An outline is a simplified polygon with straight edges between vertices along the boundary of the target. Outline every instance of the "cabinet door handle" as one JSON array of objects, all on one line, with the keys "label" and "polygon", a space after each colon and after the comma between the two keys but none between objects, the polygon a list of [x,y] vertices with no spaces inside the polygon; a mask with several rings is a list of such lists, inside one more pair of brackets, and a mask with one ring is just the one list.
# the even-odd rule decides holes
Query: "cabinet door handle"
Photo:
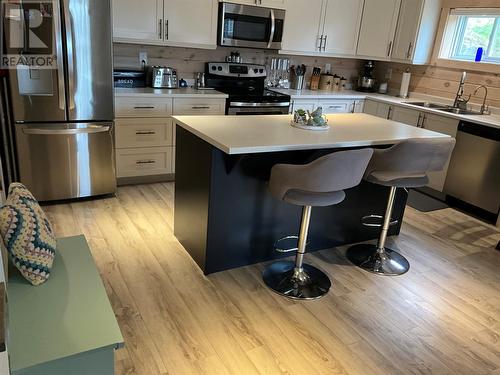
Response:
[{"label": "cabinet door handle", "polygon": [[419,128],[420,127],[421,117],[422,119],[422,115],[420,112],[419,115],[416,126]]},{"label": "cabinet door handle", "polygon": [[425,113],[422,117],[421,128],[425,129],[426,115]]},{"label": "cabinet door handle", "polygon": [[134,106],[134,109],[153,109],[156,107],[152,106]]},{"label": "cabinet door handle", "polygon": [[136,131],[135,135],[153,135],[157,133],[154,131]]},{"label": "cabinet door handle", "polygon": [[319,38],[319,42],[318,51],[320,51],[321,53],[323,41],[323,36],[322,34]]},{"label": "cabinet door handle", "polygon": [[390,41],[388,46],[387,57],[390,57],[392,48],[392,43],[394,42]]},{"label": "cabinet door handle", "polygon": [[327,36],[329,35],[325,35],[324,37],[324,41],[323,50],[324,51],[326,50],[327,42]]},{"label": "cabinet door handle", "polygon": [[414,43],[410,42],[408,48],[406,57],[408,58],[406,59],[410,59],[411,57],[412,50],[413,46],[413,44]]},{"label": "cabinet door handle", "polygon": [[192,109],[210,109],[210,106],[192,106]]},{"label": "cabinet door handle", "polygon": [[352,102],[351,107],[350,113],[351,111],[351,113],[355,113],[356,102]]},{"label": "cabinet door handle", "polygon": [[156,163],[156,161],[151,159],[149,160],[137,160],[136,163],[138,165],[148,164],[152,164]]},{"label": "cabinet door handle", "polygon": [[169,38],[169,22],[167,19],[165,22],[165,39],[168,40]]},{"label": "cabinet door handle", "polygon": [[161,40],[163,39],[163,29],[162,31],[163,23],[163,19],[160,19],[159,22],[159,30],[158,39]]},{"label": "cabinet door handle", "polygon": [[344,108],[344,106],[338,105],[331,105],[327,108],[336,109],[340,109]]},{"label": "cabinet door handle", "polygon": [[389,120],[393,118],[392,117],[393,108],[391,105],[388,110],[387,120],[388,118]]}]

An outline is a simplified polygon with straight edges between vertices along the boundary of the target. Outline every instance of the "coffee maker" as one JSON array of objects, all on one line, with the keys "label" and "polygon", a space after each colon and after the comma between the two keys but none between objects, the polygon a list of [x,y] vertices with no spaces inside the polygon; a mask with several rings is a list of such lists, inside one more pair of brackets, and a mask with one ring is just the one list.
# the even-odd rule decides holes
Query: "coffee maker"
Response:
[{"label": "coffee maker", "polygon": [[374,61],[370,60],[365,63],[363,70],[363,73],[359,76],[358,81],[357,90],[364,92],[373,92],[376,90],[375,87],[376,82],[373,76],[373,71],[375,67]]}]

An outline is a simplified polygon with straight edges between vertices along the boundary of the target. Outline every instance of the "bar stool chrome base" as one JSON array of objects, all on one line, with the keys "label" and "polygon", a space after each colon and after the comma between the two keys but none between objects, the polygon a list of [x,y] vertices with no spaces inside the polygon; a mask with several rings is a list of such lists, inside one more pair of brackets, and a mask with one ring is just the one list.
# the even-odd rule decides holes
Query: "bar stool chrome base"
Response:
[{"label": "bar stool chrome base", "polygon": [[296,263],[292,261],[278,261],[268,266],[263,273],[263,280],[268,287],[278,294],[294,299],[307,300],[317,299],[325,295],[329,290],[331,286],[331,282],[327,275],[317,268],[307,264],[302,264],[302,268],[296,268]]},{"label": "bar stool chrome base", "polygon": [[346,253],[346,257],[355,265],[369,272],[381,275],[392,276],[402,275],[408,271],[410,267],[410,265],[407,259],[396,251],[386,248],[381,252],[376,245],[370,244],[358,244],[349,248]]}]

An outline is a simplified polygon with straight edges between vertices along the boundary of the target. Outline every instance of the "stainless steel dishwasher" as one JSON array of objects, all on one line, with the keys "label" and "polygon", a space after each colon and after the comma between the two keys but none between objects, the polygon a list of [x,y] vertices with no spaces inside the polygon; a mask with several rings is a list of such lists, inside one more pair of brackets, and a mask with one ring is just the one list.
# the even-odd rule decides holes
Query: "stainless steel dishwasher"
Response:
[{"label": "stainless steel dishwasher", "polygon": [[448,195],[479,208],[489,213],[494,217],[498,217],[500,206],[500,128],[489,127],[467,122],[461,122],[458,129],[456,146],[452,156],[445,184],[444,192]]}]

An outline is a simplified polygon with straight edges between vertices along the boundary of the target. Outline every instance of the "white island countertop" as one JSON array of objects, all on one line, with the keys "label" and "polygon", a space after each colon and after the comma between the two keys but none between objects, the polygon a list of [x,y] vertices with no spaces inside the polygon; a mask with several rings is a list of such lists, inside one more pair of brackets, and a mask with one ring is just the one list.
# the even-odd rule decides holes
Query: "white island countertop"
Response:
[{"label": "white island countertop", "polygon": [[317,149],[358,147],[394,144],[407,139],[420,138],[433,138],[450,137],[443,134],[366,114],[356,113],[350,114],[333,114],[327,116],[331,128],[327,131],[314,131],[298,129],[290,125],[292,115],[253,116],[174,116],[175,121],[178,125],[224,152],[228,154],[262,153],[270,152]]}]

